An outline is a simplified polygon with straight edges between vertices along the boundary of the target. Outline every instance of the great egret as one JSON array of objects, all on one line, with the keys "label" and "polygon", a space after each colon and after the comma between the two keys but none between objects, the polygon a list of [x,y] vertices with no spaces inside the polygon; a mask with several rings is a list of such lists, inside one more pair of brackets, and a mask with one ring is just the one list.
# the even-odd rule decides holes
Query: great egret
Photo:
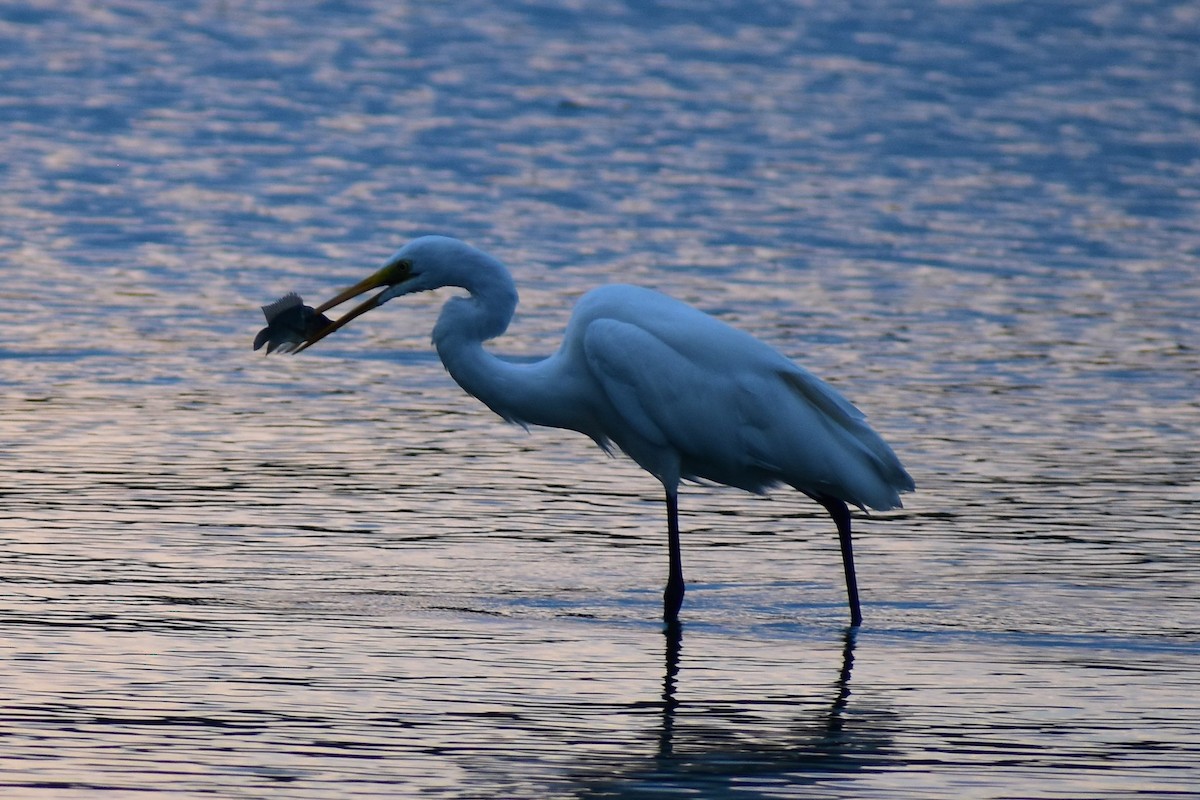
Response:
[{"label": "great egret", "polygon": [[454,238],[426,235],[402,247],[378,271],[314,309],[317,315],[375,288],[384,290],[308,337],[295,351],[303,350],[363,314],[399,296],[445,287],[462,287],[469,295],[446,301],[431,336],[443,364],[460,386],[510,423],[571,429],[587,435],[608,452],[614,445],[660,481],[665,491],[670,561],[662,615],[669,624],[677,621],[685,590],[680,549],[677,494],[681,478],[710,481],[758,493],[783,482],[820,503],[834,519],[839,535],[853,627],[861,624],[847,503],[884,511],[901,506],[899,493],[914,490],[914,483],[890,447],[867,425],[863,414],[829,385],[755,338],[663,294],[629,285],[610,285],[591,290],[578,301],[557,354],[527,365],[507,362],[484,350],[483,343],[505,333],[519,299],[509,271],[493,257]]}]

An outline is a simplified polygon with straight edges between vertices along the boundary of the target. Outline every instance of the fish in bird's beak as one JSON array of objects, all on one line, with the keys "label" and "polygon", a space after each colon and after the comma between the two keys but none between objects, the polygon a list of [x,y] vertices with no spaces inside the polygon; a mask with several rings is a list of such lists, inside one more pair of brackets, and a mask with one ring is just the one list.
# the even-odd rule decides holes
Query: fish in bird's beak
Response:
[{"label": "fish in bird's beak", "polygon": [[268,355],[276,350],[283,352],[291,352],[313,335],[332,324],[331,320],[311,307],[303,304],[301,297],[294,293],[290,293],[274,302],[261,308],[268,324],[259,332],[254,341],[254,349],[258,351],[265,343]]},{"label": "fish in bird's beak", "polygon": [[[392,297],[389,289],[408,278],[412,266],[407,260],[390,263],[367,278],[339,293],[334,297],[314,309],[314,313],[327,322],[323,327],[309,331],[306,340],[290,352],[299,352],[309,347],[363,314],[381,305]],[[355,307],[335,321],[331,321],[322,313],[373,289],[384,287],[383,291]]]}]

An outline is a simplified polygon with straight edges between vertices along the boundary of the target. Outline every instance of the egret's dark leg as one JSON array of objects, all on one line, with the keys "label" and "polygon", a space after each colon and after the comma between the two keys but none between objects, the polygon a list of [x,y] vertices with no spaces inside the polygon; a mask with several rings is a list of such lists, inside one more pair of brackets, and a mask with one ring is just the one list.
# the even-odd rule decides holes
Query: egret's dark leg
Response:
[{"label": "egret's dark leg", "polygon": [[667,489],[666,502],[668,522],[669,556],[669,575],[664,594],[663,618],[666,623],[677,623],[679,610],[682,604],[685,591],[679,535],[677,492]]},{"label": "egret's dark leg", "polygon": [[853,627],[861,626],[862,620],[852,549],[851,530],[851,519],[848,507],[843,501],[830,497],[817,497],[817,501],[829,512],[836,524],[839,535],[851,616],[851,623]]}]

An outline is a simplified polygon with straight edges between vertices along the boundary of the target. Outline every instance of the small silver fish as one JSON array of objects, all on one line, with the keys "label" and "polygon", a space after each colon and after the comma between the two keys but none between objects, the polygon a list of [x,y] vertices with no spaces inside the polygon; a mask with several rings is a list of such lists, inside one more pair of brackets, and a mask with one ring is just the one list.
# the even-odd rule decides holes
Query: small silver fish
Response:
[{"label": "small silver fish", "polygon": [[315,309],[304,304],[300,296],[295,293],[290,293],[274,302],[261,308],[268,325],[258,333],[254,341],[254,350],[258,350],[266,343],[268,355],[276,350],[286,353],[292,352],[313,335],[333,322],[323,314],[316,313]]}]

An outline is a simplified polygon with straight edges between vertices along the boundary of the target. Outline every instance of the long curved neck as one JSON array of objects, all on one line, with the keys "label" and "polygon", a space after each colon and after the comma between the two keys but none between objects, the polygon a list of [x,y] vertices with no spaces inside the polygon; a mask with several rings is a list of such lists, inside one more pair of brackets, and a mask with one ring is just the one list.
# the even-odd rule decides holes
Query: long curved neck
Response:
[{"label": "long curved neck", "polygon": [[487,402],[485,395],[489,393],[489,384],[494,368],[485,356],[481,343],[504,333],[512,319],[518,300],[515,284],[506,268],[497,261],[489,258],[470,268],[452,269],[446,283],[466,289],[470,297],[453,297],[443,306],[433,331],[432,340],[444,365],[457,382],[469,393]]},{"label": "long curved neck", "polygon": [[498,358],[484,349],[483,343],[504,333],[512,319],[518,298],[514,283],[504,267],[495,261],[493,269],[482,270],[455,282],[470,293],[469,297],[453,297],[443,307],[433,331],[432,340],[447,371],[462,388],[509,422],[567,428],[591,434],[593,426],[585,402],[576,402],[582,396],[571,375],[565,374],[558,354],[531,364],[517,364]]}]

